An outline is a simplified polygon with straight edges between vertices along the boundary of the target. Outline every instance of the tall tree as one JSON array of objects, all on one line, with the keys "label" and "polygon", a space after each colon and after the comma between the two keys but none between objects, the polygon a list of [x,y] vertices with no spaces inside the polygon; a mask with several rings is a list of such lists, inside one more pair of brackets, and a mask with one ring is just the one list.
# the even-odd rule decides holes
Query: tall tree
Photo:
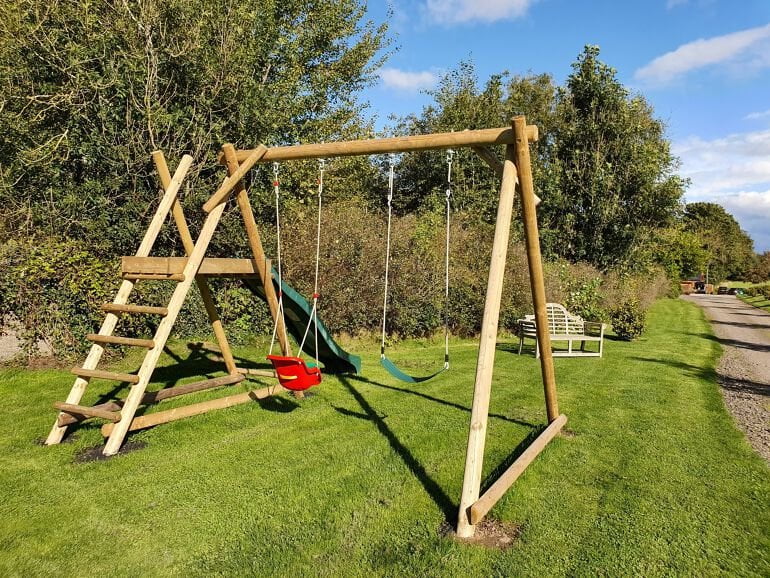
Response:
[{"label": "tall tree", "polygon": [[[419,134],[509,126],[513,114],[526,114],[528,122],[538,124],[542,130],[540,143],[534,148],[533,163],[538,180],[547,155],[548,143],[547,132],[553,124],[555,85],[548,74],[520,76],[504,72],[492,76],[481,86],[473,62],[463,61],[459,66],[442,77],[437,88],[429,93],[435,102],[423,109],[420,115],[409,115],[398,120],[395,131],[400,134]],[[400,180],[399,196],[394,202],[398,212],[408,212],[442,202],[446,178],[446,167],[443,154],[430,152],[403,156],[398,168]],[[496,192],[499,181],[486,164],[470,149],[457,150],[454,165],[454,203],[456,208],[474,211],[485,220],[494,219],[496,209]],[[502,159],[501,151],[496,151]]]},{"label": "tall tree", "polygon": [[716,282],[729,278],[736,279],[744,277],[754,264],[753,241],[746,232],[741,229],[737,221],[721,205],[705,202],[687,203],[683,220],[686,229],[699,238],[701,245],[707,254],[707,265],[710,279]]},{"label": "tall tree", "polygon": [[587,261],[602,269],[634,263],[634,250],[642,247],[654,229],[668,225],[676,214],[686,182],[673,173],[678,164],[665,137],[663,123],[654,117],[652,108],[641,95],[633,95],[616,79],[616,71],[599,60],[599,47],[587,46],[572,66],[573,71],[558,96],[557,122],[554,130],[550,174],[553,179],[540,210],[547,249],[574,261]]},{"label": "tall tree", "polygon": [[252,147],[260,141],[276,144],[357,136],[372,130],[361,121],[356,94],[374,78],[379,52],[386,42],[386,27],[366,20],[363,0],[246,0],[220,3],[211,0],[63,1],[8,0],[0,5],[0,202],[4,218],[22,232],[60,235],[91,240],[104,239],[110,250],[130,250],[144,223],[141,217],[156,196],[157,184],[148,161],[151,150],[162,148],[172,161],[189,151],[196,158],[199,179],[191,184],[212,183],[222,177],[213,156],[224,141]]}]

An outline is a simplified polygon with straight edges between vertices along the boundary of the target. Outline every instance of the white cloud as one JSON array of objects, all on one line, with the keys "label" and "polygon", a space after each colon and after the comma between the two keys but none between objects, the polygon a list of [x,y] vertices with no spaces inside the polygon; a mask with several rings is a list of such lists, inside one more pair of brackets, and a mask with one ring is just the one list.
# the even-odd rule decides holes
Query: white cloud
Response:
[{"label": "white cloud", "polygon": [[689,0],[668,0],[667,3],[667,9],[671,9],[679,5],[687,4]]},{"label": "white cloud", "polygon": [[738,221],[754,240],[756,251],[770,250],[770,180],[770,130],[734,134],[711,140],[692,137],[674,144],[672,151],[682,159],[681,175],[691,179],[692,184],[686,195],[687,202],[702,201],[718,203],[726,208]]},{"label": "white cloud", "polygon": [[523,16],[535,0],[427,0],[425,6],[429,19],[444,24],[455,24],[474,21],[489,22],[508,19],[512,19]]},{"label": "white cloud", "polygon": [[379,75],[385,87],[408,92],[417,91],[433,87],[438,80],[437,76],[433,72],[427,71],[411,72],[389,67],[380,70]]},{"label": "white cloud", "polygon": [[766,118],[770,118],[770,109],[764,111],[758,112],[754,112],[749,114],[744,117],[744,120],[761,120]]},{"label": "white cloud", "polygon": [[635,79],[653,84],[665,84],[691,71],[719,64],[730,64],[749,69],[770,66],[770,24],[707,39],[699,39],[680,46],[676,49],[656,58],[635,72]]}]

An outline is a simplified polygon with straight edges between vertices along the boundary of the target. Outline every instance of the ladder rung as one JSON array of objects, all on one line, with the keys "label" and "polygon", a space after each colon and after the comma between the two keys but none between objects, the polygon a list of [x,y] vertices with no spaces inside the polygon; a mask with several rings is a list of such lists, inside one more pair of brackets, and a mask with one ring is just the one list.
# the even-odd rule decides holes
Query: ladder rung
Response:
[{"label": "ladder rung", "polygon": [[[89,417],[88,415],[78,414],[63,413],[58,416],[57,424],[61,427],[77,423]],[[92,406],[92,409],[113,412],[118,412],[122,409],[121,405],[112,401]]]},{"label": "ladder rung", "polygon": [[118,336],[92,334],[88,334],[87,339],[94,342],[121,345],[143,347],[150,349],[155,345],[153,340],[145,339],[140,339]]},{"label": "ladder rung", "polygon": [[56,402],[52,405],[57,409],[68,414],[82,416],[103,418],[115,422],[120,421],[121,415],[119,412],[113,412],[97,407],[82,406],[60,402]]},{"label": "ladder rung", "polygon": [[126,313],[147,314],[164,316],[168,315],[168,309],[165,307],[159,307],[139,305],[121,304],[108,303],[101,306],[101,310],[110,313]]},{"label": "ladder rung", "polygon": [[130,383],[138,383],[140,379],[138,375],[123,373],[117,373],[99,370],[92,370],[76,367],[71,370],[71,373],[80,377],[98,378]]},{"label": "ladder rung", "polygon": [[150,273],[124,273],[121,278],[128,280],[168,280],[182,282],[185,278],[184,274],[172,274]]}]

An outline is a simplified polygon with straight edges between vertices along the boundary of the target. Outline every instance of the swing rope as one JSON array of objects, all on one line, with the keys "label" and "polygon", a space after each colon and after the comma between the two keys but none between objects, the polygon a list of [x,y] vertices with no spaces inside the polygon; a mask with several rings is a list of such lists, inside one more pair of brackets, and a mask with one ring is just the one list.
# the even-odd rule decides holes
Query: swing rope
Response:
[{"label": "swing rope", "polygon": [[389,161],[388,198],[387,199],[388,214],[387,227],[384,294],[381,349],[381,356],[380,363],[390,374],[402,381],[412,383],[419,383],[433,378],[449,368],[449,264],[450,228],[452,185],[452,168],[454,153],[450,148],[447,152],[447,187],[445,193],[446,220],[445,259],[444,316],[444,343],[445,347],[443,368],[432,374],[422,377],[411,376],[402,371],[391,361],[387,358],[385,352],[387,311],[389,282],[389,269],[391,242],[392,204],[394,189],[394,180],[395,158],[391,155]]},{"label": "swing rope", "polygon": [[302,342],[299,350],[303,350],[309,331],[311,323],[314,327],[315,355],[316,366],[319,367],[318,338],[318,315],[317,311],[318,300],[320,296],[319,291],[320,240],[321,236],[321,221],[322,199],[324,183],[325,159],[319,159],[319,171],[317,201],[317,213],[315,271],[313,299],[313,304],[311,314],[303,336]]},{"label": "swing rope", "polygon": [[281,236],[280,213],[279,200],[280,194],[279,171],[279,163],[273,162],[273,172],[274,178],[273,183],[275,203],[277,249],[278,296],[278,303],[269,351],[269,355],[272,355],[279,325],[279,319],[284,321],[284,313],[282,283],[282,247]]}]

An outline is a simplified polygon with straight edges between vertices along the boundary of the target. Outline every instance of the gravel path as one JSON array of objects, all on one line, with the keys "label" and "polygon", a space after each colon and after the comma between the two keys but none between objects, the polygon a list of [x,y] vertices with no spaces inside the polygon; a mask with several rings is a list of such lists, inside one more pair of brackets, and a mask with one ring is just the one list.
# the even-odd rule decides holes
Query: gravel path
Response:
[{"label": "gravel path", "polygon": [[746,304],[734,296],[722,295],[691,295],[682,298],[697,304],[703,308],[718,340],[724,348],[724,353],[717,368],[717,372],[726,406],[746,435],[750,445],[770,463],[770,314]]}]

